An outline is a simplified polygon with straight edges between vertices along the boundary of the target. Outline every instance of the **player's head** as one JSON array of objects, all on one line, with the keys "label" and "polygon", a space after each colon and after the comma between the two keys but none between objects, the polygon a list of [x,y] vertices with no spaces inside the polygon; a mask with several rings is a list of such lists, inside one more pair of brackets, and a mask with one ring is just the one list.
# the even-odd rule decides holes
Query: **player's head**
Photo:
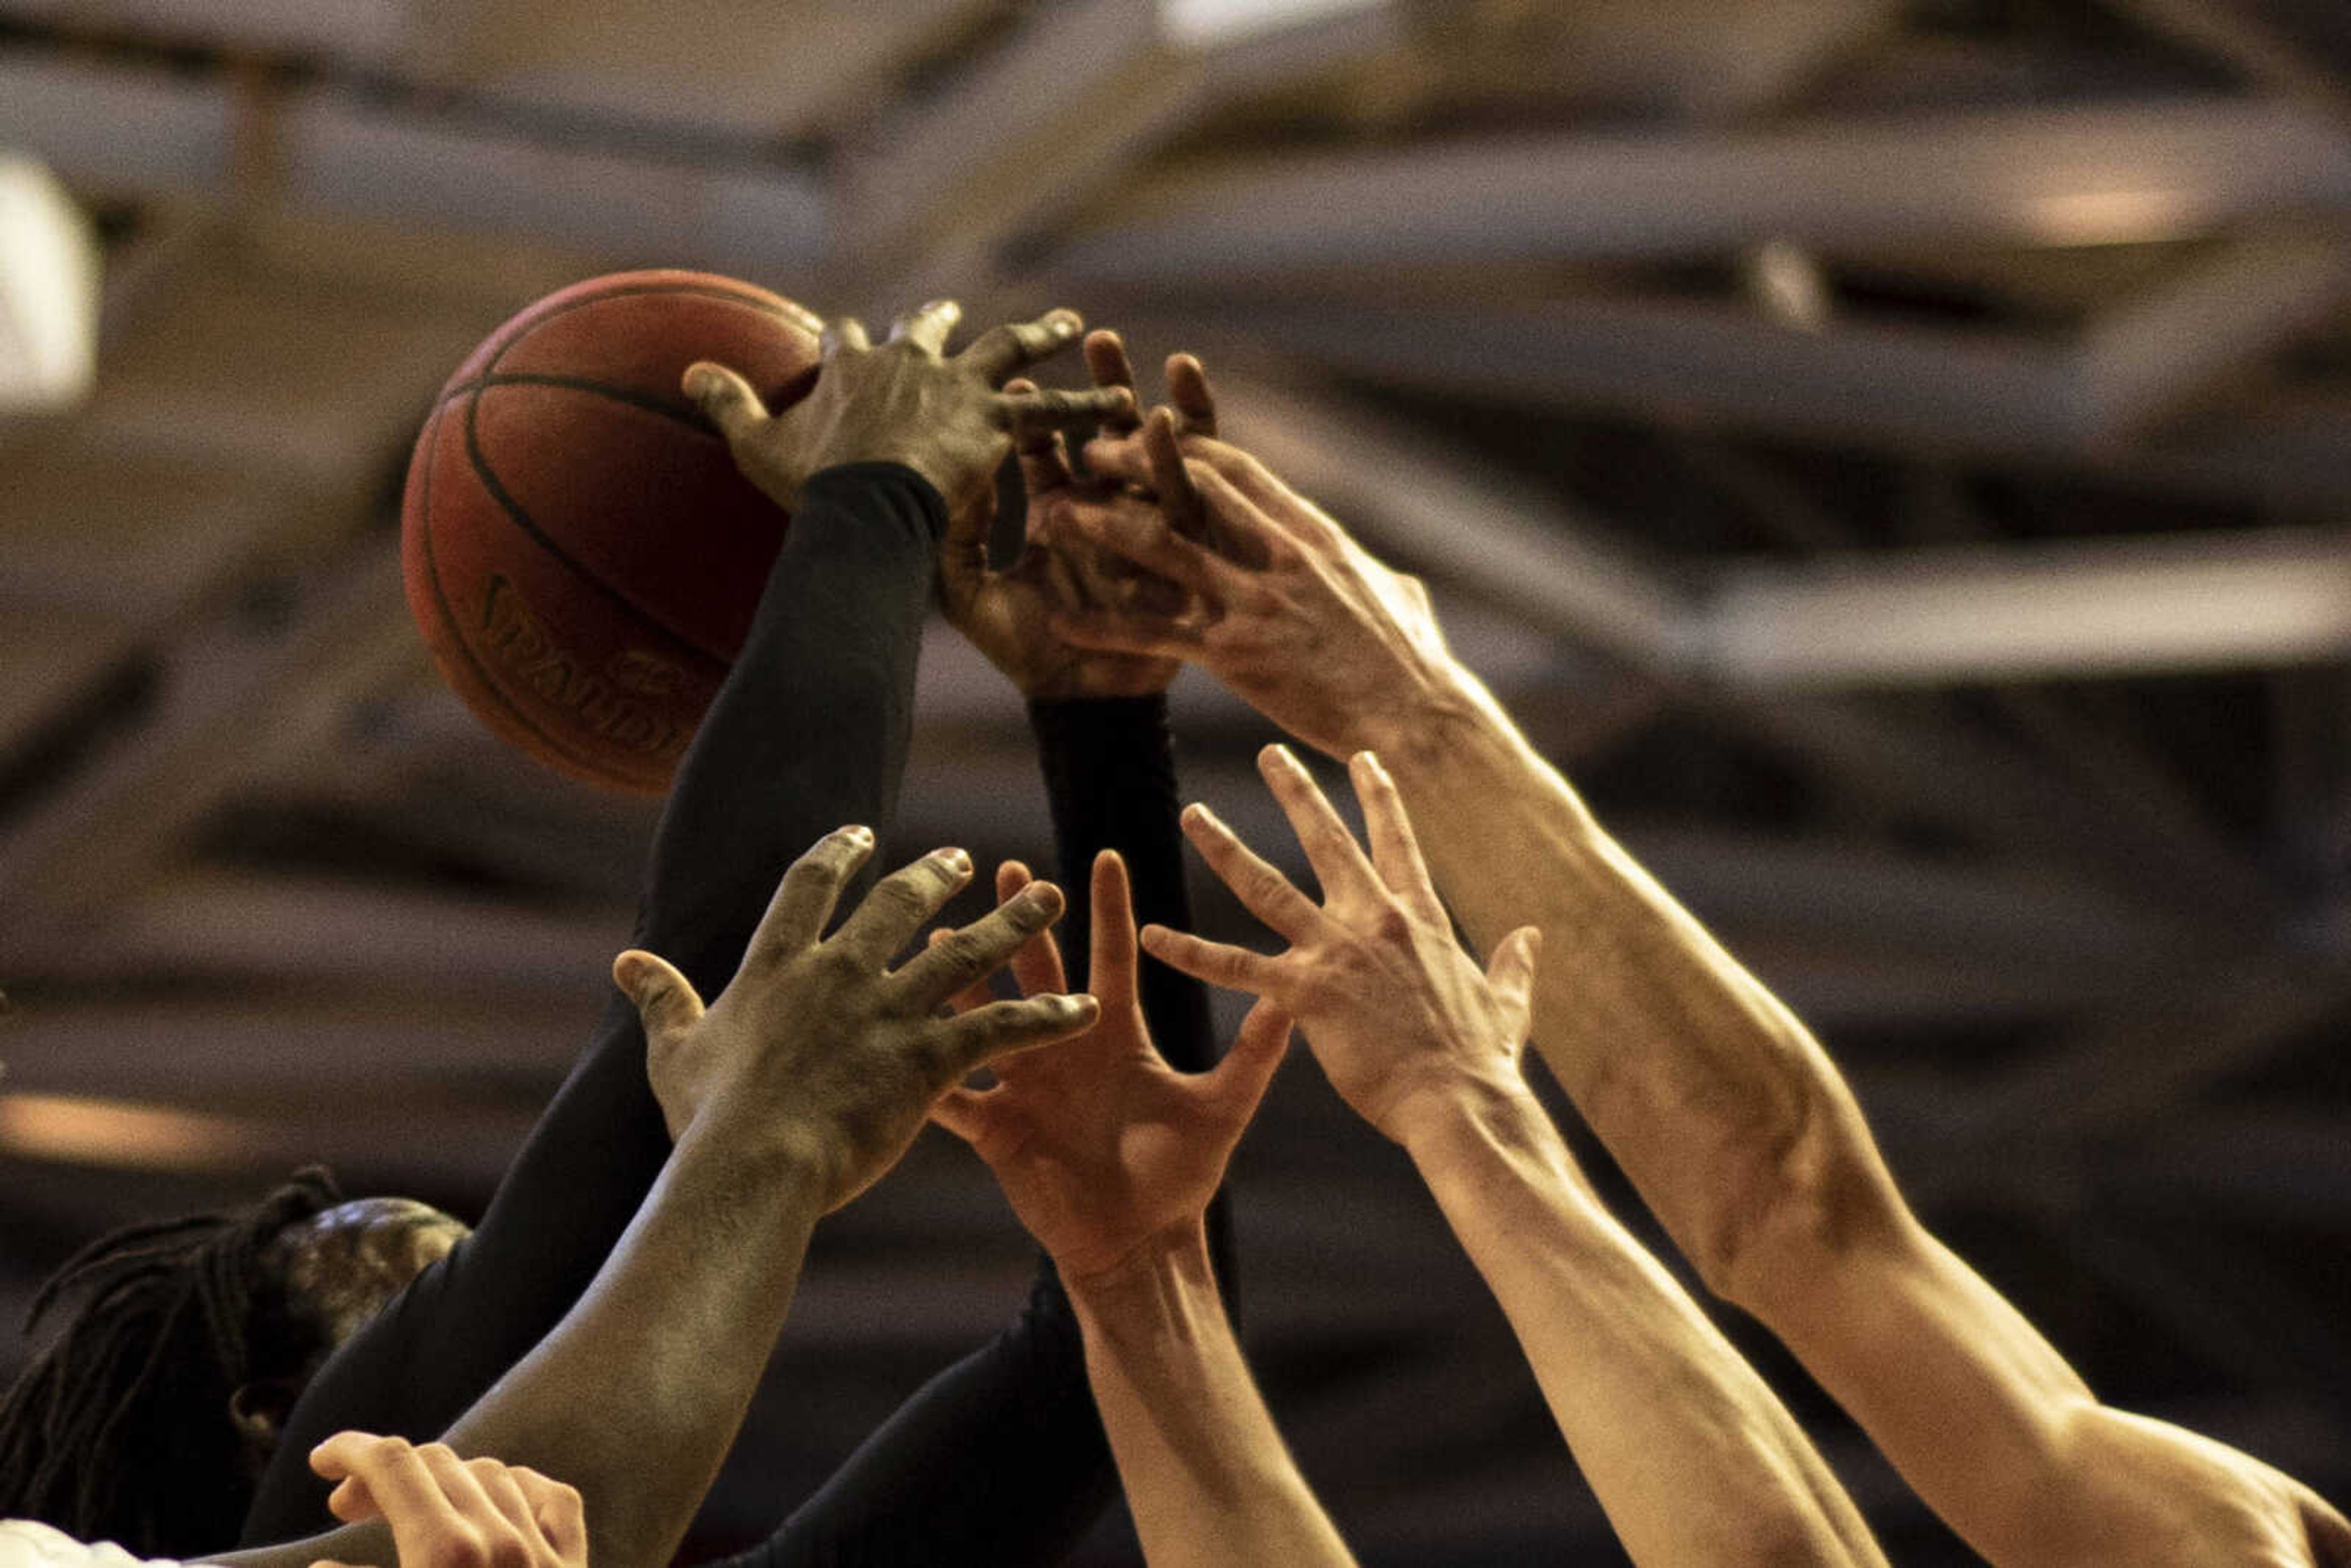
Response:
[{"label": "player's head", "polygon": [[404,1198],[344,1202],[324,1171],[308,1170],[247,1207],[131,1228],[98,1240],[68,1260],[35,1297],[27,1331],[60,1302],[78,1299],[80,1308],[0,1403],[0,1515],[39,1519],[86,1540],[114,1540],[140,1557],[188,1557],[234,1545],[257,1476],[295,1400],[327,1356],[465,1232],[458,1221]]}]

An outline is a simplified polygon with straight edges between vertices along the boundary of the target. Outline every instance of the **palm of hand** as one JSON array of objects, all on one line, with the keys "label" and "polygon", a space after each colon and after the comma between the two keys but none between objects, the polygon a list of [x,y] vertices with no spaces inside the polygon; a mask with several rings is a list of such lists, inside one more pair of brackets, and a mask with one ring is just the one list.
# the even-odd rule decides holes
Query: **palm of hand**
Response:
[{"label": "palm of hand", "polygon": [[[1092,983],[1103,1009],[1093,1029],[1056,1047],[1002,1063],[995,1088],[954,1090],[933,1109],[933,1118],[967,1140],[990,1166],[1016,1213],[1071,1281],[1113,1270],[1155,1239],[1199,1222],[1222,1177],[1226,1164],[1278,1066],[1290,1029],[1287,1018],[1270,1008],[1253,1014],[1226,1060],[1207,1074],[1184,1074],[1168,1066],[1153,1044],[1137,998],[1135,936],[1125,869],[1118,855],[1105,851],[1092,870]],[[1063,982],[1058,950],[1041,936],[1015,958],[1014,972],[1025,993],[1058,989]],[[1011,897],[1027,880],[1025,869],[1007,865],[998,881],[999,897]],[[956,998],[959,1009],[985,1005],[987,993],[978,988]]]},{"label": "palm of hand", "polygon": [[1321,1006],[1300,1008],[1298,1024],[1336,1092],[1368,1122],[1395,1136],[1404,1109],[1423,1092],[1451,1092],[1467,1078],[1499,1084],[1521,1083],[1524,1025],[1479,967],[1456,943],[1450,930],[1395,908],[1361,910],[1333,906],[1328,944],[1295,950],[1284,958],[1321,978],[1314,990]]},{"label": "palm of hand", "polygon": [[1219,1109],[1204,1082],[1169,1068],[1149,1040],[1139,1009],[1110,1012],[1090,1035],[1029,1060],[1005,1063],[977,1149],[989,1164],[1016,1213],[1069,1277],[1081,1277],[1113,1269],[1144,1244],[1205,1211],[1243,1126]]}]

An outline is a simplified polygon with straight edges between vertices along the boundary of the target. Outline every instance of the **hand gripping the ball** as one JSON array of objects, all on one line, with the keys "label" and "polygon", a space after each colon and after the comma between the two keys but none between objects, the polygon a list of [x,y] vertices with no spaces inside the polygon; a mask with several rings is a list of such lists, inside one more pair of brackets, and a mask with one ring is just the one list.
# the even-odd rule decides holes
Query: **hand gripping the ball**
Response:
[{"label": "hand gripping the ball", "polygon": [[1007,379],[1076,342],[1082,322],[1071,310],[1054,310],[1032,321],[997,326],[951,357],[945,347],[962,314],[955,301],[941,299],[897,321],[888,340],[877,349],[855,318],[836,318],[822,335],[820,371],[807,398],[773,415],[747,381],[725,366],[698,361],[685,371],[684,386],[724,435],[742,472],[787,509],[808,477],[825,468],[855,462],[896,462],[914,470],[935,486],[955,515],[982,504],[1018,428],[1032,425],[1087,429],[1133,410],[1132,389],[1113,386],[1082,391],[1005,391]]}]

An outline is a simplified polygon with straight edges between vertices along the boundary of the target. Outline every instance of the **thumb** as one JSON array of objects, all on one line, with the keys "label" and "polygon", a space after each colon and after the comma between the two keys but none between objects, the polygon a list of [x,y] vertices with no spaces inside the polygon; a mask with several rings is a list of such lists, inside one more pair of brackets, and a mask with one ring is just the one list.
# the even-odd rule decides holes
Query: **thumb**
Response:
[{"label": "thumb", "polygon": [[664,959],[641,949],[626,950],[613,961],[613,980],[638,1009],[648,1042],[672,1040],[690,1030],[704,1014],[704,1004],[690,981]]},{"label": "thumb", "polygon": [[686,369],[682,379],[683,392],[695,402],[733,447],[767,422],[769,415],[758,393],[742,375],[713,361],[696,361]]},{"label": "thumb", "polygon": [[1523,1042],[1531,1026],[1533,985],[1543,934],[1539,926],[1526,925],[1512,931],[1496,946],[1487,970],[1487,979],[1510,1025],[1515,1044]]},{"label": "thumb", "polygon": [[1237,1124],[1245,1124],[1253,1115],[1286,1057],[1293,1026],[1291,1015],[1270,998],[1259,998],[1245,1018],[1228,1053],[1211,1073],[1209,1088],[1215,1099]]}]

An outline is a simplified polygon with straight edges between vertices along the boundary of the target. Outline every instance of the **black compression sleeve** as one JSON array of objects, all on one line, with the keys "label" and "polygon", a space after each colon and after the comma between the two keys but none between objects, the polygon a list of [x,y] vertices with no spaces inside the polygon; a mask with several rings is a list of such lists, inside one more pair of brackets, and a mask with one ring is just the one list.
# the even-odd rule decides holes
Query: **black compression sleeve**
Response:
[{"label": "black compression sleeve", "polygon": [[[744,649],[684,761],[654,841],[635,943],[674,961],[707,998],[723,989],[785,868],[823,833],[850,821],[887,831],[910,739],[914,678],[946,509],[929,483],[896,464],[860,464],[827,470],[808,481]],[[632,1218],[670,1151],[662,1115],[646,1080],[643,1038],[632,1007],[614,995],[586,1051],[506,1175],[480,1229],[331,1358],[297,1406],[246,1522],[246,1544],[293,1539],[331,1526],[323,1486],[306,1469],[311,1445],[347,1427],[427,1440],[444,1430],[568,1312]]]},{"label": "black compression sleeve", "polygon": [[[1050,1260],[1041,1262],[1025,1310],[1003,1333],[925,1385],[770,1539],[722,1568],[1029,1568],[1060,1561],[1079,1542],[1115,1490],[1115,1474],[1085,1373],[1081,1331]],[[1074,977],[1084,973],[1089,868],[1099,849],[1117,848],[1130,863],[1139,919],[1189,929],[1174,768],[1163,697],[1031,704],[1030,712],[1049,789],[1061,881],[1071,906],[1059,931]],[[1152,1034],[1172,1064],[1196,1071],[1213,1064],[1215,1041],[1204,988],[1146,959],[1143,999]],[[1211,1210],[1212,1235],[1225,1236],[1222,1197]]]},{"label": "black compression sleeve", "polygon": [[[1128,863],[1137,927],[1155,923],[1185,932],[1192,928],[1173,746],[1165,695],[1030,703],[1029,712],[1048,785],[1061,880],[1071,903],[1059,932],[1071,977],[1087,974],[1092,861],[1102,848],[1116,848]],[[1140,998],[1155,1043],[1170,1065],[1186,1071],[1207,1071],[1218,1057],[1207,987],[1145,956],[1141,960]],[[1230,1312],[1238,1319],[1240,1298],[1227,1200],[1220,1192],[1207,1215],[1212,1259]]]}]

